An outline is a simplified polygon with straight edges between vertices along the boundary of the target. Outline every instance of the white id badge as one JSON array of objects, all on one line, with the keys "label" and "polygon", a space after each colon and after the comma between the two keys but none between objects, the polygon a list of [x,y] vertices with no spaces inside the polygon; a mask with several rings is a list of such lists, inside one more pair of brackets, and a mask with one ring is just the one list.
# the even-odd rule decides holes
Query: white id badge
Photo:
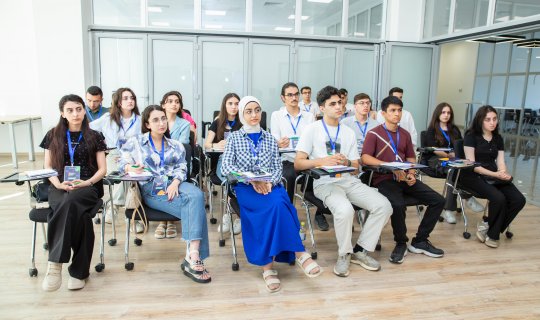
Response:
[{"label": "white id badge", "polygon": [[359,153],[360,155],[363,147],[364,141],[360,139],[357,139],[357,146]]},{"label": "white id badge", "polygon": [[156,196],[160,196],[165,195],[167,194],[167,190],[166,192],[168,181],[168,177],[166,176],[161,176],[159,177],[155,177],[153,180],[152,195]]},{"label": "white id badge", "polygon": [[293,136],[289,138],[291,142],[291,147],[294,149],[296,149],[299,139],[299,137],[297,136]]},{"label": "white id badge", "polygon": [[79,180],[80,178],[80,166],[65,166],[64,173],[64,181],[68,181]]}]

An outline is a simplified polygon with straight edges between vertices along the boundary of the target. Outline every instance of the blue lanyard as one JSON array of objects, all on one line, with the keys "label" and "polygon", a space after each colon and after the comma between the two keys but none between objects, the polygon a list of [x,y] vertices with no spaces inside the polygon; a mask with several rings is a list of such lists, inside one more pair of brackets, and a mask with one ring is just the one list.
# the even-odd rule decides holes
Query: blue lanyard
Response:
[{"label": "blue lanyard", "polygon": [[[260,152],[262,147],[262,143],[260,141],[258,142],[256,147],[255,148],[255,143],[250,139],[252,138],[247,137],[248,141],[249,139],[249,144],[253,157],[258,157],[259,152]],[[258,137],[260,138],[259,139],[263,136],[262,135]],[[258,158],[257,161],[258,163]]]},{"label": "blue lanyard", "polygon": [[232,121],[228,121],[227,119],[227,122],[230,128],[232,129],[234,126],[236,122],[236,119]]},{"label": "blue lanyard", "polygon": [[448,143],[448,147],[450,148],[451,144],[451,140],[448,133],[445,132],[447,131],[445,131],[439,126],[440,129],[444,137]]},{"label": "blue lanyard", "polygon": [[396,157],[396,161],[397,160],[399,156],[398,153],[398,148],[400,140],[399,127],[400,126],[398,126],[396,134],[397,136],[397,144],[395,144],[393,139],[390,133],[387,129],[385,124],[383,124],[383,126],[389,138],[391,145]]},{"label": "blue lanyard", "polygon": [[154,152],[155,152],[159,155],[160,159],[160,167],[164,167],[165,162],[164,155],[164,145],[165,137],[162,137],[161,152],[158,152],[153,142],[151,135],[148,136],[148,137]]},{"label": "blue lanyard", "polygon": [[289,120],[289,121],[294,133],[294,135],[296,135],[297,129],[299,125],[299,123],[301,119],[301,115],[300,114],[297,120],[296,126],[294,126],[290,115],[288,113],[287,116]]},{"label": "blue lanyard", "polygon": [[75,165],[74,164],[74,156],[75,150],[82,138],[82,132],[80,133],[78,139],[77,144],[74,148],[73,146],[72,148],[71,135],[68,129],[66,132],[67,136],[68,150],[70,158],[71,166]]},{"label": "blue lanyard", "polygon": [[124,130],[122,123],[120,121],[120,126],[124,133],[124,137],[125,137],[127,133],[133,126],[136,121],[137,115],[134,115],[134,119],[131,121],[129,126],[127,130]]},{"label": "blue lanyard", "polygon": [[362,130],[362,126],[361,128],[359,121],[355,121],[355,122],[357,125],[359,129],[362,134],[363,138],[365,139],[367,131],[368,120],[367,120],[364,125]]},{"label": "blue lanyard", "polygon": [[335,145],[337,141],[340,129],[340,125],[338,122],[338,125],[336,135],[334,140],[332,140],[327,127],[323,119],[321,119],[322,122],[325,130],[328,136],[331,148],[333,153],[335,153],[336,149],[336,145]]},{"label": "blue lanyard", "polygon": [[86,109],[87,107],[87,114],[90,119],[90,121],[92,121],[96,119],[100,118],[102,111],[102,107],[100,104],[99,110],[97,116],[97,118],[95,118],[92,116],[92,112],[90,108],[87,105]]},{"label": "blue lanyard", "polygon": [[[304,103],[305,110],[306,112],[310,112],[312,103],[311,103],[307,105],[305,104]],[[309,105],[309,109],[308,107]]]}]

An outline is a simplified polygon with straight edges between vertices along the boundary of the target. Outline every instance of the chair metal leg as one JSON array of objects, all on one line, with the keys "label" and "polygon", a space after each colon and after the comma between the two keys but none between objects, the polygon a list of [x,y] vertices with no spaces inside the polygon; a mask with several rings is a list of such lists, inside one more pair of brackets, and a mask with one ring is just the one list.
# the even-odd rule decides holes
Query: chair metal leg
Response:
[{"label": "chair metal leg", "polygon": [[239,266],[237,258],[236,242],[234,232],[233,224],[233,220],[231,211],[230,204],[227,204],[227,210],[228,216],[230,220],[230,229],[229,231],[231,236],[232,244],[232,248],[233,260],[232,269],[233,271],[237,271],[239,270]]},{"label": "chair metal leg", "polygon": [[104,202],[102,208],[102,218],[101,216],[102,221],[100,231],[100,263],[99,263],[95,266],[95,270],[98,272],[102,272],[103,271],[105,267],[104,258],[104,252],[105,232],[105,228],[106,202]]},{"label": "chair metal leg", "polygon": [[33,228],[32,244],[31,253],[31,266],[29,270],[29,274],[31,277],[36,276],[37,276],[37,269],[35,265],[35,252],[36,240],[36,236],[37,222],[34,221]]},{"label": "chair metal leg", "polygon": [[45,223],[41,223],[43,237],[44,245],[43,243],[43,248],[44,250],[48,250],[48,244],[47,233],[45,225]]},{"label": "chair metal leg", "polygon": [[313,226],[311,218],[311,214],[308,203],[302,202],[302,204],[304,207],[306,211],[306,219],[308,223],[308,227],[310,234],[312,248],[311,253],[312,259],[317,259],[317,254],[316,243],[314,237],[314,233]]},{"label": "chair metal leg", "polygon": [[[223,220],[226,213],[223,211],[228,211],[226,212],[230,214],[229,206],[228,201],[228,191],[227,193],[228,188],[222,188],[221,192],[220,207],[220,217],[219,222],[220,226],[219,228],[220,232],[219,245],[221,247],[225,246],[225,242],[223,228],[224,228],[223,224]],[[232,229],[232,223],[229,228]],[[232,217],[231,215],[231,219],[232,221]]]},{"label": "chair metal leg", "polygon": [[[116,234],[116,218],[114,212],[114,207],[112,186],[110,184],[109,186],[109,198],[111,211],[112,219],[112,238],[108,241],[109,245],[113,246],[115,245],[117,241]],[[105,214],[103,217],[103,223],[105,223]]]},{"label": "chair metal leg", "polygon": [[469,239],[471,235],[468,231],[468,219],[465,212],[463,199],[460,193],[457,194],[457,195],[460,202],[462,218],[463,218],[464,225],[464,229],[463,236],[465,239]]},{"label": "chair metal leg", "polygon": [[126,231],[125,250],[125,269],[129,271],[132,270],[133,270],[134,264],[135,263],[130,262],[129,259],[129,252],[130,232],[130,219],[126,218],[125,221],[126,227]]}]

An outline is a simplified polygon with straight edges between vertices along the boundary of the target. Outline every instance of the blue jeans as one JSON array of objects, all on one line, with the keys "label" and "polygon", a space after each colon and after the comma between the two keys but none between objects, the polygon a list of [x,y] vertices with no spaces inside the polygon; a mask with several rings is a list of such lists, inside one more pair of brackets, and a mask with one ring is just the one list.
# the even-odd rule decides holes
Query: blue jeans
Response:
[{"label": "blue jeans", "polygon": [[209,256],[209,247],[208,232],[203,192],[192,184],[185,182],[181,183],[179,187],[179,195],[169,202],[166,195],[160,196],[151,195],[153,182],[148,182],[141,187],[141,194],[147,206],[151,208],[165,212],[180,219],[182,228],[182,239],[188,242],[195,240],[200,240],[199,254],[202,260]]},{"label": "blue jeans", "polygon": [[222,163],[222,155],[220,155],[218,161],[216,168],[216,173],[218,177],[219,177],[221,181],[225,181],[227,178],[224,176],[223,175],[221,171]]}]

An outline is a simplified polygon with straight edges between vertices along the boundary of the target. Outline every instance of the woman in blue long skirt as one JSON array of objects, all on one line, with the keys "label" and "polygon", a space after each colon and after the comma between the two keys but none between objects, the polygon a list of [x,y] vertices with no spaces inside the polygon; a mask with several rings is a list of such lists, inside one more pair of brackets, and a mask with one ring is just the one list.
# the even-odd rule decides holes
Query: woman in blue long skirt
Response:
[{"label": "woman in blue long skirt", "polygon": [[266,181],[253,181],[248,184],[239,182],[234,188],[239,203],[242,220],[242,229],[244,248],[248,261],[255,265],[262,266],[264,281],[269,292],[276,292],[280,290],[281,286],[277,271],[273,269],[273,261],[291,263],[296,259],[297,264],[308,277],[315,277],[321,274],[322,270],[305,250],[299,235],[300,226],[296,210],[290,201],[285,189],[281,184],[282,166],[277,144],[273,136],[260,127],[262,111],[259,101],[255,97],[247,96],[239,101],[239,114],[243,127],[239,130],[232,133],[227,141],[223,157],[222,172],[225,176],[233,172],[259,172],[263,171],[272,174]]}]

